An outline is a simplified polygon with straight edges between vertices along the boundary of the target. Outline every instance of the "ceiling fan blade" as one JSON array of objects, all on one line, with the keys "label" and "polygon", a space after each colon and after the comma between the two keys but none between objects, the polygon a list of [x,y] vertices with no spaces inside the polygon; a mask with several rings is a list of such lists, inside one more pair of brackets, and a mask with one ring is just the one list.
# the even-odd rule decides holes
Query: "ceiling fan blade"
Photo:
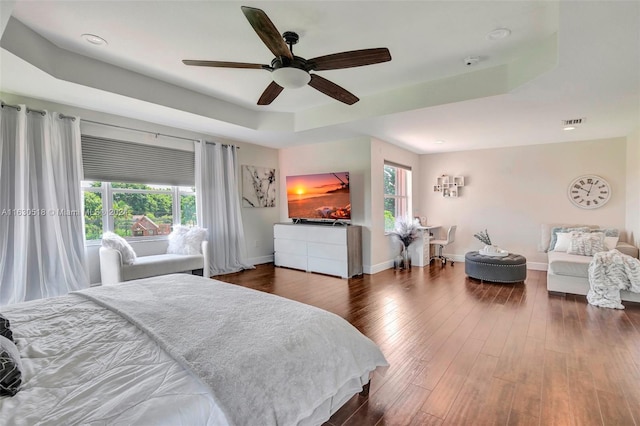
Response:
[{"label": "ceiling fan blade", "polygon": [[244,6],[240,7],[250,24],[264,43],[275,56],[283,56],[293,60],[292,54],[287,46],[282,36],[264,11],[260,9]]},{"label": "ceiling fan blade", "polygon": [[197,60],[184,60],[182,61],[185,65],[196,66],[214,67],[233,68],[256,69],[262,69],[269,70],[270,66],[266,65],[249,63],[229,62],[219,61]]},{"label": "ceiling fan blade", "polygon": [[308,60],[308,69],[318,71],[327,70],[331,70],[362,66],[386,62],[391,60],[390,51],[386,48],[375,48],[371,49],[367,49],[344,52],[318,57]]},{"label": "ceiling fan blade", "polygon": [[257,103],[259,105],[268,105],[272,103],[278,95],[282,92],[284,88],[272,81],[267,87],[260,97]]},{"label": "ceiling fan blade", "polygon": [[360,100],[360,99],[345,89],[330,81],[313,73],[311,79],[308,85],[325,94],[348,105],[352,105]]}]

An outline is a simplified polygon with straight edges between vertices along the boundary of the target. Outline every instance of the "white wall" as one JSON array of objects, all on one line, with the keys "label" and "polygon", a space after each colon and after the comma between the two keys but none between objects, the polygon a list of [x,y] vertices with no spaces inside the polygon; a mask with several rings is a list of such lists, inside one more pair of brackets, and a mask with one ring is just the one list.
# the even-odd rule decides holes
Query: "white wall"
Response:
[{"label": "white wall", "polygon": [[280,166],[279,181],[280,194],[278,204],[280,215],[280,221],[289,221],[286,196],[286,176],[332,172],[348,171],[350,175],[350,189],[352,209],[352,224],[362,226],[363,250],[363,266],[366,272],[371,263],[371,168],[370,161],[371,143],[368,137],[348,140],[331,142],[280,149],[279,154],[279,162]]},{"label": "white wall", "polygon": [[[487,228],[493,244],[528,257],[529,267],[546,268],[546,254],[538,252],[541,224],[561,222],[595,224],[626,229],[627,146],[625,138],[611,139],[437,154],[420,156],[421,180],[425,185],[421,197],[420,214],[426,215],[430,223],[446,226],[457,224],[456,241],[445,250],[460,261],[467,251],[479,249],[482,245],[472,234]],[[595,174],[607,179],[612,187],[612,197],[606,205],[594,210],[581,209],[572,205],[567,198],[567,188],[572,179],[583,174]],[[465,187],[461,188],[459,198],[445,198],[431,189],[440,174],[465,175]]]},{"label": "white wall", "polygon": [[[203,134],[132,119],[125,117],[30,98],[20,97],[6,93],[0,93],[2,100],[9,104],[25,104],[30,108],[54,111],[69,115],[79,116],[83,119],[143,130],[153,133],[162,133],[175,136],[234,144],[240,147],[238,158],[240,165],[250,165],[277,168],[278,162],[278,150],[222,138],[213,135]],[[253,263],[265,263],[273,260],[273,248],[272,225],[279,220],[278,208],[242,208],[242,213],[248,256]],[[193,142],[171,138],[157,137],[152,134],[127,130],[81,122],[81,130],[95,136],[125,140],[153,145],[193,151]],[[100,283],[100,276],[98,252],[99,246],[94,243],[89,243],[87,248],[88,264],[91,283]],[[153,252],[154,245],[153,241],[131,242],[137,252]]]},{"label": "white wall", "polygon": [[637,246],[640,245],[640,127],[627,137],[627,150],[626,155],[627,163],[626,167],[627,171],[627,184],[626,197],[627,201],[626,216],[626,224],[628,241]]},{"label": "white wall", "polygon": [[[243,207],[242,212],[243,223],[248,254],[250,261],[255,264],[272,262],[274,249],[273,236],[273,224],[279,221],[279,210],[276,203],[276,207],[253,208]],[[279,170],[278,150],[250,144],[243,144],[235,143],[241,147],[238,157],[240,165],[244,165],[257,166],[276,169],[276,181],[281,180]],[[278,199],[280,189],[276,187],[276,201]]]},{"label": "white wall", "polygon": [[372,251],[371,256],[372,261],[370,273],[376,273],[393,266],[393,260],[400,251],[400,243],[390,236],[384,234],[384,179],[383,174],[384,162],[388,161],[412,168],[412,182],[413,216],[421,216],[420,205],[420,197],[423,191],[420,169],[420,159],[419,155],[380,140],[372,139],[371,146],[371,197],[372,201],[371,244]]},{"label": "white wall", "polygon": [[[215,140],[240,146],[239,157],[240,164],[275,168],[278,182],[277,208],[242,208],[248,255],[255,264],[271,261],[273,257],[273,223],[287,220],[285,176],[291,175],[338,171],[350,171],[351,177],[353,223],[363,226],[363,260],[365,273],[374,273],[390,267],[398,249],[397,243],[384,234],[383,211],[383,165],[385,160],[412,167],[413,172],[414,215],[426,216],[431,224],[458,225],[456,242],[448,248],[448,254],[461,259],[466,251],[478,249],[481,245],[472,235],[487,228],[495,244],[526,256],[531,266],[543,268],[546,264],[546,255],[538,251],[540,224],[559,222],[586,223],[617,227],[627,231],[627,238],[638,245],[640,233],[640,128],[625,138],[426,155],[418,155],[388,143],[366,137],[276,150],[238,141],[231,141],[207,135],[65,105],[0,93],[3,100],[11,104],[23,103],[32,108],[51,110],[96,121],[189,138]],[[580,174],[597,174],[607,179],[613,187],[612,198],[606,206],[595,210],[582,210],[569,203],[566,194],[568,183]],[[83,131],[90,129],[94,135],[189,150],[194,148],[189,142],[83,123]],[[463,175],[466,181],[458,199],[445,199],[431,189],[440,174]],[[88,246],[88,256],[92,284],[99,281],[98,246]],[[136,250],[152,250],[153,242],[144,242]]]},{"label": "white wall", "polygon": [[[392,267],[394,257],[398,254],[399,244],[384,234],[383,169],[385,160],[411,167],[413,172],[413,196],[416,201],[421,191],[419,176],[420,161],[418,155],[383,141],[365,138],[280,149],[280,216],[282,221],[287,220],[286,190],[285,177],[289,175],[306,174],[336,171],[350,171],[352,206],[352,224],[363,226],[363,272],[370,274]],[[414,211],[417,216],[418,202],[414,201]]]}]

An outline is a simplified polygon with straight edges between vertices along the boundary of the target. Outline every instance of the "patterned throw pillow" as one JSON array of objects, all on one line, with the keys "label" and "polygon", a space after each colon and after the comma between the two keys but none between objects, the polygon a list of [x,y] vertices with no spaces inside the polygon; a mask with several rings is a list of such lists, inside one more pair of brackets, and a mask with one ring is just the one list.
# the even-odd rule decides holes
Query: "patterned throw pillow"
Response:
[{"label": "patterned throw pillow", "polygon": [[18,350],[14,343],[5,337],[0,336],[0,396],[14,396],[20,389],[22,382],[22,367]]},{"label": "patterned throw pillow", "polygon": [[553,227],[551,230],[551,237],[549,247],[547,251],[554,251],[556,245],[557,239],[557,233],[566,233],[574,231],[587,232],[591,231],[589,227],[565,227],[561,226],[559,227]]},{"label": "patterned throw pillow", "polygon": [[114,233],[110,232],[105,232],[102,236],[102,246],[105,247],[117,250],[121,253],[122,260],[124,264],[130,265],[134,263],[136,259],[136,254],[133,249],[125,239]]},{"label": "patterned throw pillow", "polygon": [[598,252],[606,251],[604,244],[604,232],[580,232],[574,231],[570,233],[571,239],[567,253],[571,254],[587,256],[591,256]]},{"label": "patterned throw pillow", "polygon": [[0,336],[2,336],[12,341],[13,341],[13,335],[11,330],[10,329],[10,324],[9,320],[2,315],[0,313]]},{"label": "patterned throw pillow", "polygon": [[598,229],[592,229],[591,232],[603,232],[605,237],[619,237],[619,230],[616,228],[600,228],[602,229],[596,228]]}]

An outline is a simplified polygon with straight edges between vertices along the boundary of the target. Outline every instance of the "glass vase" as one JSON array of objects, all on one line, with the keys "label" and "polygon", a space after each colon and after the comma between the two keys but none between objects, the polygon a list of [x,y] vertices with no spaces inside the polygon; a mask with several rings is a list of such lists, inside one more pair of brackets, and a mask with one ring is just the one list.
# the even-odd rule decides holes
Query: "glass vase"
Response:
[{"label": "glass vase", "polygon": [[397,270],[401,270],[403,266],[403,259],[401,255],[399,253],[394,260],[394,269]]},{"label": "glass vase", "polygon": [[404,247],[402,254],[403,264],[403,269],[407,269],[410,270],[411,268],[411,258],[409,252],[408,247]]}]

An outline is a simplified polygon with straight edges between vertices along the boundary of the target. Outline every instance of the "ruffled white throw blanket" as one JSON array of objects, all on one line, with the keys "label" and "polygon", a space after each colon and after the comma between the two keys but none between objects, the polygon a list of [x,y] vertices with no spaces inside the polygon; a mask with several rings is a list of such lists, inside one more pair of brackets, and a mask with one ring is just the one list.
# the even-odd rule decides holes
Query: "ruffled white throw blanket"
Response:
[{"label": "ruffled white throw blanket", "polygon": [[625,290],[637,293],[640,293],[640,260],[624,254],[614,249],[609,251],[596,253],[589,265],[588,272],[590,287],[587,295],[587,299],[589,303],[595,306],[605,307],[619,309],[625,309],[621,303],[620,290]]},{"label": "ruffled white throw blanket", "polygon": [[121,315],[139,327],[155,340],[174,358],[208,385],[217,404],[224,412],[230,425],[291,425],[306,424],[305,420],[317,408],[333,398],[346,398],[338,393],[348,382],[357,381],[358,389],[351,389],[351,397],[367,380],[369,372],[388,364],[378,346],[339,316],[317,308],[269,294],[195,276],[180,274],[133,281],[111,286],[94,287],[77,293]]}]

